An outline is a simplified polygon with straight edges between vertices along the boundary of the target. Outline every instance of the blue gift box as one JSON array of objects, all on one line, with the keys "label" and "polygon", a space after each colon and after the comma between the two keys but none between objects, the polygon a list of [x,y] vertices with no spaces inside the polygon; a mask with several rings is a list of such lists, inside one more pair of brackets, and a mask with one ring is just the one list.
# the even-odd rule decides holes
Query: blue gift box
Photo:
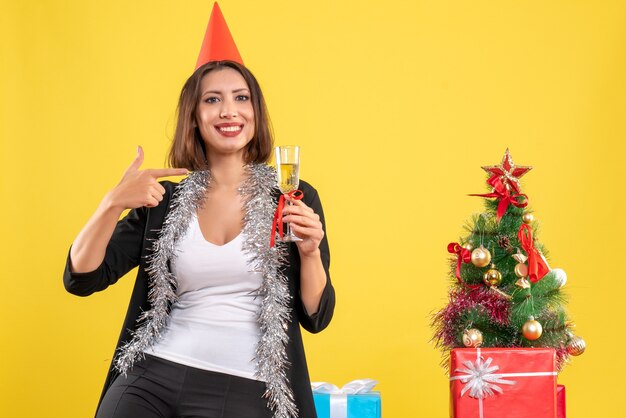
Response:
[{"label": "blue gift box", "polygon": [[[381,401],[380,392],[374,391],[363,394],[345,395],[347,398],[347,415],[338,418],[381,418]],[[318,418],[336,418],[331,415],[331,397],[340,395],[333,395],[326,393],[314,393],[314,398],[315,406]]]}]

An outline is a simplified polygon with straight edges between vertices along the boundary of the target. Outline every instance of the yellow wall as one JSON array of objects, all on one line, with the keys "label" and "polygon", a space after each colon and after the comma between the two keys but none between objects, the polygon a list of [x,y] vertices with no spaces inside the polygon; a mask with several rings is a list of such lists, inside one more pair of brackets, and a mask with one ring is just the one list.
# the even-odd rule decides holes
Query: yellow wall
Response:
[{"label": "yellow wall", "polygon": [[[370,377],[380,380],[385,418],[446,416],[448,389],[439,354],[430,343],[429,314],[444,304],[448,286],[446,244],[461,235],[463,222],[483,207],[480,199],[465,195],[484,192],[485,175],[480,166],[498,163],[508,145],[516,162],[536,167],[522,181],[542,228],[539,238],[551,251],[551,266],[564,268],[569,276],[570,311],[589,347],[558,379],[567,385],[569,418],[619,416],[622,406],[625,334],[623,328],[625,203],[626,75],[626,3],[619,1],[351,1],[223,0],[220,4],[246,63],[257,75],[266,93],[278,143],[302,145],[302,176],[318,188],[324,202],[333,257],[332,272],[338,298],[335,320],[325,333],[305,337],[312,379],[342,383],[355,378]],[[61,275],[68,247],[105,192],[116,185],[140,143],[146,151],[146,167],[161,167],[172,131],[175,105],[180,87],[193,68],[210,10],[210,1],[0,1],[0,69],[1,255],[4,265],[0,309],[0,415],[8,417],[84,417],[92,415],[126,308],[134,273],[103,293],[81,300],[64,292]]]}]

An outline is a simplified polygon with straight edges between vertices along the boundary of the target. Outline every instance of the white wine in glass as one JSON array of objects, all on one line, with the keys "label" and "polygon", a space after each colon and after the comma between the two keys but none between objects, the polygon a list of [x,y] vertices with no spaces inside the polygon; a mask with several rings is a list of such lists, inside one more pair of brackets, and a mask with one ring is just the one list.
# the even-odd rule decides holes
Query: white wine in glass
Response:
[{"label": "white wine in glass", "polygon": [[[275,148],[275,154],[277,170],[278,184],[280,191],[284,194],[297,190],[299,185],[299,146],[279,146]],[[289,242],[301,241],[301,239],[294,235],[288,223],[287,226],[287,232],[282,239],[282,241]]]},{"label": "white wine in glass", "polygon": [[279,169],[280,171],[278,175],[279,181],[279,189],[284,193],[289,193],[297,189],[299,184],[299,164],[295,163],[286,163],[280,165]]}]

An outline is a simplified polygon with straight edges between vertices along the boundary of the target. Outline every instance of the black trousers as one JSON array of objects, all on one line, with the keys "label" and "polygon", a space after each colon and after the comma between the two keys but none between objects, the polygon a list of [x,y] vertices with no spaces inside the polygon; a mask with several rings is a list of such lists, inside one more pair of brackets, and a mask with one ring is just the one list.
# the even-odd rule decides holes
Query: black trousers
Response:
[{"label": "black trousers", "polygon": [[271,418],[273,414],[267,406],[267,399],[262,397],[265,390],[265,382],[190,367],[146,354],[146,358],[136,363],[126,377],[119,375],[107,391],[98,410],[96,418],[250,418]]}]

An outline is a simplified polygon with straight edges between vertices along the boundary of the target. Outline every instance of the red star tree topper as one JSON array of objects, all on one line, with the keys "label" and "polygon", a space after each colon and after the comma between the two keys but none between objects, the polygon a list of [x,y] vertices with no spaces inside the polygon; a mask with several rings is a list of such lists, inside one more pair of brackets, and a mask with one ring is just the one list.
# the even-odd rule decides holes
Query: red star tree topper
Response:
[{"label": "red star tree topper", "polygon": [[530,166],[516,166],[512,159],[508,148],[507,147],[504,157],[499,165],[491,166],[483,166],[482,168],[491,175],[487,182],[492,184],[495,179],[499,178],[507,188],[512,188],[518,195],[521,191],[519,180],[522,176],[533,168]]}]

